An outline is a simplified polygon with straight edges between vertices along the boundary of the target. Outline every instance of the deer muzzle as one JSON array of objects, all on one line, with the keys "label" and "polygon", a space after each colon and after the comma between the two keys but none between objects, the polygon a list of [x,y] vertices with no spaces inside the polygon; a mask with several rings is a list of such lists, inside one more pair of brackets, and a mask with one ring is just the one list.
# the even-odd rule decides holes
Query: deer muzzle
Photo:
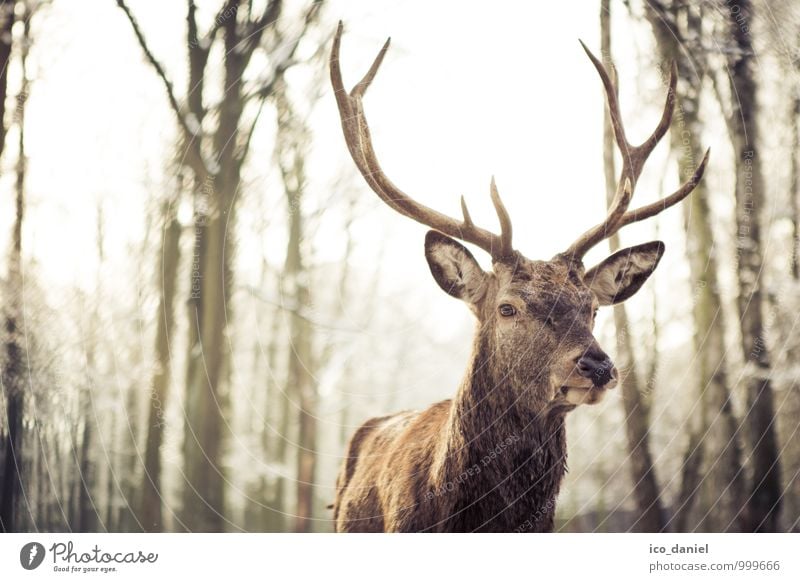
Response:
[{"label": "deer muzzle", "polygon": [[606,387],[612,380],[616,380],[617,374],[615,367],[609,356],[600,350],[588,350],[576,361],[576,368],[579,375],[585,378],[590,379],[595,387]]}]

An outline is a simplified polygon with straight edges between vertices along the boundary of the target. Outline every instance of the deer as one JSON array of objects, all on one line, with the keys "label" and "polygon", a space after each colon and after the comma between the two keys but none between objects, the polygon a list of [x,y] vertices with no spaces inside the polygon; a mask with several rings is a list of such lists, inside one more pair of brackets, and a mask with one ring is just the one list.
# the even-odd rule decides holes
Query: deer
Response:
[{"label": "deer", "polygon": [[[631,210],[629,206],[645,162],[670,127],[675,104],[676,66],[671,66],[665,105],[657,126],[645,141],[635,146],[628,139],[620,111],[617,77],[580,41],[600,77],[616,144],[622,156],[621,172],[605,219],[579,236],[566,250],[547,260],[531,260],[512,247],[512,222],[492,177],[489,193],[500,225],[499,235],[475,224],[462,195],[460,221],[428,207],[406,194],[384,174],[374,148],[362,101],[390,46],[387,40],[363,78],[348,92],[344,86],[339,58],[344,24],[338,23],[329,60],[330,75],[347,148],[357,168],[371,190],[391,209],[431,229],[424,238],[424,253],[433,278],[445,293],[466,303],[477,322],[469,364],[454,397],[419,411],[407,411],[368,420],[352,435],[336,483],[333,517],[336,532],[553,532],[557,498],[567,467],[566,414],[579,406],[598,404],[618,382],[618,370],[592,334],[598,307],[621,303],[635,294],[655,270],[666,248],[661,240],[621,249],[587,270],[582,261],[587,252],[625,226],[654,216],[686,199],[702,178],[711,150],[707,151],[691,177],[669,196]],[[464,243],[472,244],[491,256],[492,270],[484,271]]]}]

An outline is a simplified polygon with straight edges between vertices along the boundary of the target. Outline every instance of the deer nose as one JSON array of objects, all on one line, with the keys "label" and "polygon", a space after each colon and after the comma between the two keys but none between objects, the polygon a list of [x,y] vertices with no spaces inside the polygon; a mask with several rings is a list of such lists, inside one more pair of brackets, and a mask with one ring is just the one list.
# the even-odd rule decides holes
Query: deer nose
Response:
[{"label": "deer nose", "polygon": [[597,350],[588,350],[576,361],[576,367],[579,374],[584,377],[592,380],[593,384],[598,387],[606,385],[614,376],[614,365],[608,355],[601,351]]}]

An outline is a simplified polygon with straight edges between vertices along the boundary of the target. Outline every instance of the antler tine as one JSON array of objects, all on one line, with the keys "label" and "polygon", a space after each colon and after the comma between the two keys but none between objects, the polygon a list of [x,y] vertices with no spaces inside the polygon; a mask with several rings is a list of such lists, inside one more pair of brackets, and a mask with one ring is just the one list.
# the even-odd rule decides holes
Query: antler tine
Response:
[{"label": "antler tine", "polygon": [[[385,44],[365,76],[358,84],[360,91],[355,98],[348,93],[344,86],[340,63],[340,49],[343,30],[343,23],[339,21],[333,43],[329,64],[332,84],[339,112],[346,144],[357,167],[370,187],[377,192],[380,187],[367,167],[367,161],[360,147],[361,137],[361,132],[356,103],[364,93],[374,78],[388,48],[389,39]],[[383,200],[396,210],[400,211],[391,200]]]},{"label": "antler tine", "polygon": [[348,93],[344,87],[340,64],[340,51],[343,25],[340,20],[334,39],[330,59],[331,79],[339,111],[346,144],[353,160],[370,188],[390,207],[404,215],[445,234],[476,245],[489,253],[495,261],[509,258],[512,254],[510,218],[493,183],[491,193],[493,203],[501,225],[501,236],[497,235],[475,225],[466,208],[466,204],[462,197],[463,222],[452,218],[415,201],[394,184],[384,173],[375,153],[368,124],[363,109],[362,98],[374,79],[389,47],[389,40],[385,43],[362,80]]},{"label": "antler tine", "polygon": [[705,153],[703,158],[691,177],[685,182],[674,192],[670,195],[653,203],[626,212],[618,224],[618,229],[630,224],[649,218],[656,215],[666,209],[677,204],[686,198],[696,188],[704,173],[710,154],[710,148],[708,148]]},{"label": "antler tine", "polygon": [[360,98],[363,96],[376,75],[381,64],[389,48],[391,41],[391,36],[386,41],[373,62],[370,68],[360,82],[356,84],[351,92],[351,96],[355,98]]},{"label": "antler tine", "polygon": [[492,176],[490,186],[490,196],[498,218],[501,227],[500,246],[499,254],[503,257],[509,257],[512,253],[512,224],[510,216],[501,199],[496,185],[494,176]]},{"label": "antler tine", "polygon": [[673,194],[662,200],[631,211],[627,210],[644,164],[654,149],[669,129],[674,111],[677,80],[677,68],[675,62],[671,64],[666,100],[659,123],[647,139],[638,146],[632,145],[627,139],[619,106],[617,82],[609,74],[606,68],[581,40],[581,45],[596,69],[604,86],[607,104],[616,142],[622,154],[623,166],[615,197],[605,221],[582,234],[569,248],[565,254],[580,260],[590,249],[601,241],[611,236],[624,226],[652,216],[681,201],[692,192],[703,175],[708,158],[708,150],[692,177]]},{"label": "antler tine", "polygon": [[464,224],[469,227],[474,226],[473,222],[466,203],[464,196],[462,194],[461,199],[461,204],[463,219]]},{"label": "antler tine", "polygon": [[582,40],[578,40],[597,71],[603,84],[607,99],[607,103],[609,110],[616,142],[623,153],[631,148],[631,144],[627,140],[620,111],[618,97],[618,85],[616,81],[612,79],[604,65],[588,48]]},{"label": "antler tine", "polygon": [[[674,111],[675,103],[677,80],[677,66],[675,61],[671,61],[670,74],[668,85],[668,89],[662,116],[657,126],[648,139],[643,142],[637,149],[641,151],[644,162],[669,129]],[[641,167],[638,171],[641,172]]]}]

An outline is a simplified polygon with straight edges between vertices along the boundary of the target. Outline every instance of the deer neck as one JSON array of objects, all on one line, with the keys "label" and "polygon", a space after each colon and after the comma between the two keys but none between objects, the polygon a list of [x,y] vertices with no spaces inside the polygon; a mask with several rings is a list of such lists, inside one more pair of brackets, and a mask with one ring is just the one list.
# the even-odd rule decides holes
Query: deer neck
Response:
[{"label": "deer neck", "polygon": [[[462,523],[459,529],[499,529],[503,531],[525,528],[526,522],[532,531],[546,531],[552,528],[556,496],[566,470],[566,442],[564,424],[565,413],[572,407],[544,406],[539,410],[532,409],[528,400],[518,397],[526,391],[545,387],[514,385],[514,374],[494,374],[487,343],[479,338],[467,373],[453,402],[433,481],[442,491],[449,490],[450,512],[460,505],[473,509],[461,512],[469,523]],[[498,516],[488,525],[470,521],[484,519],[475,515],[476,510]]]}]

